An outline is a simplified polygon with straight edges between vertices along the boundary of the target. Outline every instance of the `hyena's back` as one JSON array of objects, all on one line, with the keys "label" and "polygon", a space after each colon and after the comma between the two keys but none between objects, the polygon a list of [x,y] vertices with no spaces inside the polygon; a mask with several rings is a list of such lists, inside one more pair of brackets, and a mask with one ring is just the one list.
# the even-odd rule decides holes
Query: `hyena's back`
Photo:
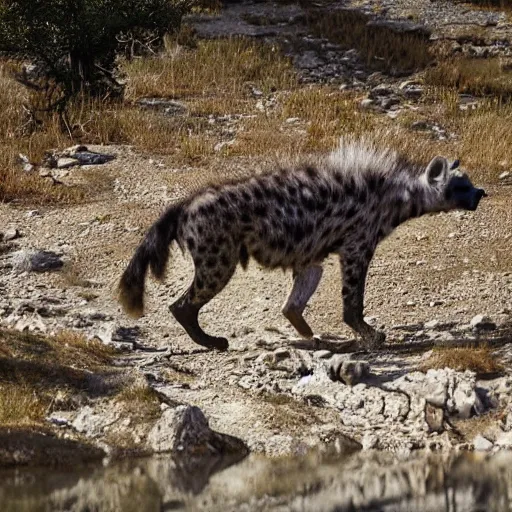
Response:
[{"label": "hyena's back", "polygon": [[[298,269],[314,262],[320,262],[330,253],[338,250],[343,242],[343,224],[338,221],[345,208],[345,218],[356,216],[357,210],[351,208],[350,198],[341,202],[348,183],[340,176],[319,171],[310,165],[297,170],[287,170],[217,187],[211,187],[194,197],[185,208],[177,239],[192,253],[196,269],[205,266],[205,273],[219,271],[219,267],[230,267],[240,261],[245,266],[249,255],[264,266],[273,268],[278,267]],[[355,182],[348,186],[355,188]]]}]

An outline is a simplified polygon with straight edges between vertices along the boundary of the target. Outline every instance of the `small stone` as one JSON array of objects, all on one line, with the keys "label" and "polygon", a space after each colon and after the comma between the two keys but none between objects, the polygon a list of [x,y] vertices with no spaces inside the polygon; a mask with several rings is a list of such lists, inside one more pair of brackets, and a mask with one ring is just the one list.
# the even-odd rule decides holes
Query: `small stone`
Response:
[{"label": "small stone", "polygon": [[477,451],[488,451],[492,449],[493,445],[493,443],[481,435],[477,435],[473,441],[474,449]]},{"label": "small stone", "polygon": [[508,431],[510,432],[504,432],[497,436],[495,443],[496,446],[505,447],[512,447],[512,431]]},{"label": "small stone", "polygon": [[425,329],[435,329],[439,326],[440,322],[437,320],[432,320],[425,323],[424,326]]},{"label": "small stone", "polygon": [[350,386],[354,386],[360,382],[369,375],[370,371],[370,367],[368,362],[364,361],[344,361],[341,366],[338,373],[339,380]]},{"label": "small stone", "polygon": [[374,102],[372,99],[368,98],[364,99],[360,102],[360,107],[364,109],[368,109],[372,107],[374,103]]},{"label": "small stone", "polygon": [[428,426],[430,433],[434,432],[441,433],[444,431],[444,427],[443,423],[444,417],[444,412],[442,407],[437,407],[427,402],[425,410],[425,420]]},{"label": "small stone", "polygon": [[317,359],[328,359],[332,356],[332,352],[328,350],[318,350],[313,353],[313,357]]},{"label": "small stone", "polygon": [[471,328],[474,330],[492,330],[496,329],[496,324],[487,316],[480,314],[473,317],[470,323]]},{"label": "small stone", "polygon": [[11,241],[16,239],[20,237],[20,235],[19,231],[15,228],[8,228],[3,234],[3,240],[6,241]]},{"label": "small stone", "polygon": [[290,352],[288,349],[284,348],[277,348],[273,353],[275,363],[276,362],[277,362],[290,358]]},{"label": "small stone", "polygon": [[60,169],[66,169],[75,166],[79,165],[80,163],[77,159],[73,158],[59,158],[57,161],[57,168]]},{"label": "small stone", "polygon": [[506,179],[512,175],[510,172],[506,171],[504,172],[503,172],[499,175],[499,179],[502,180]]}]

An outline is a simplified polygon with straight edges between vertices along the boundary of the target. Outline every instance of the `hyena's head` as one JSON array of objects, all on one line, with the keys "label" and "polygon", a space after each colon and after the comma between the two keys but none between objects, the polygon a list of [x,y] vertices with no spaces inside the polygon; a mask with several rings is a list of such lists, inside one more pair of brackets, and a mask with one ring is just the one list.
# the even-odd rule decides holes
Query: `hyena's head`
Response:
[{"label": "hyena's head", "polygon": [[427,167],[425,174],[428,182],[430,186],[435,188],[437,192],[438,209],[446,211],[459,209],[466,210],[476,210],[482,197],[488,196],[483,189],[475,187],[467,175],[459,170],[459,161],[457,160],[450,164],[446,158],[437,156],[430,163]]}]

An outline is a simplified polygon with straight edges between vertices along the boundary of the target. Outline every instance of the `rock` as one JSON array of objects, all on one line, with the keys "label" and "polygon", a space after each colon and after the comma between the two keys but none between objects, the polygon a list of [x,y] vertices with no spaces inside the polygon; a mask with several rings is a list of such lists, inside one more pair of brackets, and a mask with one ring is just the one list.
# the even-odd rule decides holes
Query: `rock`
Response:
[{"label": "rock", "polygon": [[471,328],[478,331],[483,330],[492,330],[496,329],[496,324],[487,316],[479,314],[473,317],[470,323]]},{"label": "rock", "polygon": [[440,322],[437,320],[432,320],[425,323],[424,326],[425,329],[435,329],[439,326]]},{"label": "rock", "polygon": [[323,64],[323,60],[319,58],[315,51],[307,51],[300,55],[296,56],[294,59],[294,63],[298,68],[305,69],[313,69],[317,68]]},{"label": "rock", "polygon": [[66,169],[75,166],[80,165],[80,161],[74,158],[69,158],[65,157],[63,158],[58,158],[57,161],[56,165],[57,169]]},{"label": "rock", "polygon": [[246,452],[247,448],[243,442],[233,437],[217,433],[211,430],[203,413],[197,406],[186,406],[166,409],[150,431],[147,438],[147,445],[153,452],[168,452],[185,455],[214,454]]},{"label": "rock", "polygon": [[348,385],[352,386],[362,381],[369,376],[370,372],[370,367],[368,362],[364,361],[344,361],[340,367],[338,374],[338,378],[343,382]]},{"label": "rock", "polygon": [[20,237],[21,236],[19,231],[15,228],[9,228],[3,232],[0,237],[0,240],[7,241],[11,241],[16,239]]},{"label": "rock", "polygon": [[427,402],[425,412],[425,420],[428,426],[429,432],[433,432],[442,433],[444,430],[444,412],[442,408],[433,405],[428,403]]},{"label": "rock", "polygon": [[120,414],[116,408],[111,407],[104,411],[96,410],[89,406],[84,406],[78,413],[71,423],[71,425],[77,432],[85,434],[87,437],[94,438],[98,437],[103,434],[104,430],[111,425],[118,421]]},{"label": "rock", "polygon": [[313,353],[313,357],[317,359],[328,359],[332,356],[332,352],[328,350],[318,350]]},{"label": "rock", "polygon": [[59,255],[52,251],[39,251],[21,250],[12,254],[11,261],[13,269],[19,272],[26,271],[43,272],[61,269],[64,263]]},{"label": "rock", "polygon": [[14,329],[21,332],[27,331],[32,332],[36,332],[36,331],[44,333],[48,330],[41,316],[36,313],[34,313],[23,317],[16,322],[14,326]]},{"label": "rock", "polygon": [[495,445],[499,447],[501,447],[512,448],[512,432],[510,431],[508,432],[504,432],[498,435],[495,441]]},{"label": "rock", "polygon": [[488,451],[492,449],[493,445],[493,443],[481,435],[479,435],[481,434],[477,435],[473,441],[473,445],[475,450],[478,451]]},{"label": "rock", "polygon": [[186,114],[188,110],[187,106],[183,103],[178,101],[164,98],[154,98],[141,98],[136,102],[142,107],[147,109],[162,110],[166,115],[173,116]]},{"label": "rock", "polygon": [[371,108],[374,104],[374,102],[372,99],[368,98],[364,99],[360,102],[360,107],[363,109],[367,109]]},{"label": "rock", "polygon": [[507,171],[500,173],[499,178],[500,180],[504,180],[512,176],[512,174],[509,172]]},{"label": "rock", "polygon": [[393,89],[385,84],[381,84],[371,89],[369,96],[370,98],[374,99],[378,97],[391,96],[389,95],[393,94]]},{"label": "rock", "polygon": [[284,360],[290,358],[290,354],[291,355],[289,350],[285,348],[277,348],[273,353],[273,358],[276,363]]}]

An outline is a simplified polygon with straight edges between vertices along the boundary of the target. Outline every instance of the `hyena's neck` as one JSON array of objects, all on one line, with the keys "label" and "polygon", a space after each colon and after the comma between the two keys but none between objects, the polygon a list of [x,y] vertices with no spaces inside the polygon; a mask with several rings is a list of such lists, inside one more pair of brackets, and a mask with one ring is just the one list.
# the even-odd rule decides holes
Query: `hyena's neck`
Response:
[{"label": "hyena's neck", "polygon": [[387,197],[384,198],[387,204],[393,205],[391,215],[389,219],[392,229],[409,220],[423,215],[429,213],[439,211],[439,199],[438,192],[433,188],[424,183],[421,177],[414,177],[408,176],[404,179],[398,179],[394,185],[388,192]]}]

